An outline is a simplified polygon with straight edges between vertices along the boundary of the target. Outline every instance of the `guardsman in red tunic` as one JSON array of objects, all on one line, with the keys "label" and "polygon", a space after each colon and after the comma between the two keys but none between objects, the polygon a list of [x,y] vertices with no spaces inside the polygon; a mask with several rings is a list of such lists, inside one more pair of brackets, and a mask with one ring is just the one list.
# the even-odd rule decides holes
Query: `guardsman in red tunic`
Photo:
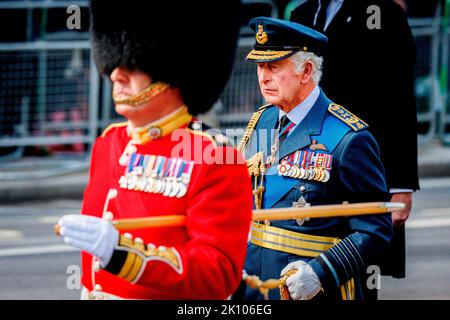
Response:
[{"label": "guardsman in red tunic", "polygon": [[[230,73],[237,40],[239,21],[236,15],[240,1],[222,1],[221,10],[230,13],[207,17],[194,16],[206,11],[191,3],[181,4],[167,17],[170,5],[166,4],[129,0],[127,7],[115,6],[110,0],[103,5],[98,1],[91,1],[94,58],[100,71],[109,76],[113,84],[113,97],[117,112],[129,121],[109,126],[96,141],[92,151],[89,184],[85,190],[81,215],[66,215],[59,220],[60,232],[66,243],[82,250],[82,298],[95,299],[129,298],[136,299],[226,299],[237,287],[241,279],[252,209],[251,185],[245,162],[237,150],[227,145],[225,136],[213,130],[208,130],[195,115],[207,111],[218,98]],[[110,221],[157,216],[178,215],[185,217],[185,225],[122,230],[118,231]]]}]

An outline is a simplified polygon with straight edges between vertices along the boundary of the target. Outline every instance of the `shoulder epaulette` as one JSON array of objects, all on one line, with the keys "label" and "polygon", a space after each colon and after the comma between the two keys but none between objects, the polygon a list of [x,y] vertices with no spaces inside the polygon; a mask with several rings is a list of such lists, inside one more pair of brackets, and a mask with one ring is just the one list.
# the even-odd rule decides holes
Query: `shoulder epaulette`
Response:
[{"label": "shoulder epaulette", "polygon": [[187,128],[194,134],[201,135],[206,137],[210,139],[215,146],[222,146],[231,145],[229,138],[224,135],[220,130],[209,126],[204,123],[203,122],[196,119],[193,119],[189,124]]},{"label": "shoulder epaulette", "polygon": [[101,135],[102,138],[106,136],[113,128],[126,126],[129,123],[127,122],[120,122],[118,123],[113,123],[108,126],[103,132]]},{"label": "shoulder epaulette", "polygon": [[264,110],[270,107],[274,106],[275,105],[268,103],[270,104],[266,104],[258,108],[258,110]]},{"label": "shoulder epaulette", "polygon": [[329,104],[328,110],[329,112],[345,123],[355,131],[358,131],[364,129],[368,127],[368,124],[363,121],[340,105],[332,103]]}]

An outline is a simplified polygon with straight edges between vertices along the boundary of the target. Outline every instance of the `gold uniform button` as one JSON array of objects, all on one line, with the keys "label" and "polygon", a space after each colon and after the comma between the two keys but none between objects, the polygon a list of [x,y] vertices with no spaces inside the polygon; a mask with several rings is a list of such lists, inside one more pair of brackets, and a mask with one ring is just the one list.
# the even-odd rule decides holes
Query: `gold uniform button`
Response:
[{"label": "gold uniform button", "polygon": [[300,191],[303,192],[306,190],[306,187],[302,185],[300,188]]},{"label": "gold uniform button", "polygon": [[264,219],[264,224],[268,226],[269,226],[271,225],[271,221],[267,219],[265,221]]}]

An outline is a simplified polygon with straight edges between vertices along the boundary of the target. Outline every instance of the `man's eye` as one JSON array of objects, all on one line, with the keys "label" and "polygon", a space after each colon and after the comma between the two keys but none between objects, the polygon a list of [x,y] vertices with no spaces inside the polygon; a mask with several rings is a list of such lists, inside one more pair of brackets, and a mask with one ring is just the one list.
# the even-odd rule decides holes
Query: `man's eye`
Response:
[{"label": "man's eye", "polygon": [[279,64],[272,64],[271,67],[272,69],[276,69],[279,68]]}]

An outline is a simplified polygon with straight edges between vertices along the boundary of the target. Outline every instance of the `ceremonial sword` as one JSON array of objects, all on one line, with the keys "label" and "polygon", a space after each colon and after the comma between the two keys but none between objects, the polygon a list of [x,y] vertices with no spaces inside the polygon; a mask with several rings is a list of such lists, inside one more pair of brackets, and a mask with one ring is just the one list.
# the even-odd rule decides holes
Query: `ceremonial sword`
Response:
[{"label": "ceremonial sword", "polygon": [[[297,208],[278,208],[253,210],[252,221],[272,220],[276,220],[324,218],[354,216],[385,213],[404,209],[406,204],[399,202],[366,202],[364,203],[348,203],[329,205],[321,205]],[[146,228],[161,227],[177,227],[184,226],[186,222],[186,216],[182,215],[167,215],[161,216],[114,220],[110,221],[118,231]],[[285,287],[285,283],[287,278],[298,270],[292,270],[280,279],[269,279],[265,281],[261,281],[258,276],[248,276],[244,279],[247,285],[251,287],[259,290],[266,300],[268,299],[268,291],[272,289],[279,288],[281,297],[285,300],[289,299],[289,294]],[[60,227],[57,223],[54,227],[54,232],[59,235]]]},{"label": "ceremonial sword", "polygon": [[[327,205],[321,205],[297,208],[277,208],[253,210],[252,221],[274,220],[305,219],[353,216],[385,213],[405,209],[405,204],[401,202],[367,202],[363,203],[350,203]],[[164,215],[160,216],[113,220],[111,222],[114,227],[120,231],[146,228],[161,227],[178,227],[186,225],[186,215]],[[55,234],[59,235],[60,226],[57,223],[54,227]]]}]

